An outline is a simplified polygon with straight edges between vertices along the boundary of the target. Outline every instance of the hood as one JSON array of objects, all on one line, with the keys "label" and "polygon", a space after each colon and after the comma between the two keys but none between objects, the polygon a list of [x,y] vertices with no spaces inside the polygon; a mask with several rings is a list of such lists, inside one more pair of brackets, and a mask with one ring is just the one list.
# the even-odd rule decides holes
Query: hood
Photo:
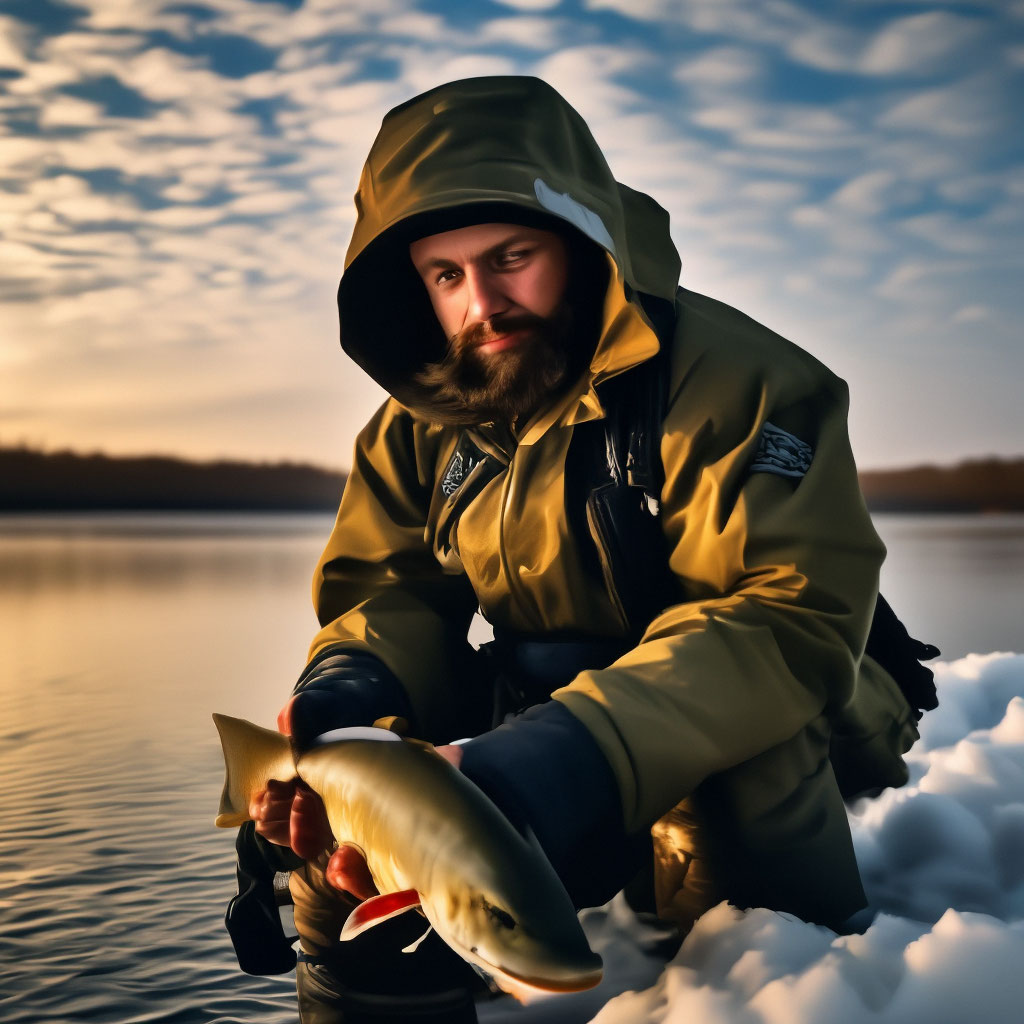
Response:
[{"label": "hood", "polygon": [[672,302],[679,276],[679,257],[670,238],[668,213],[647,196],[616,182],[602,153],[581,116],[547,83],[532,77],[484,77],[448,83],[413,99],[387,113],[369,154],[355,198],[357,218],[338,295],[342,347],[350,357],[403,405],[429,418],[429,408],[422,408],[412,377],[428,363],[441,359],[446,343],[407,251],[409,241],[435,232],[486,221],[567,225],[607,252],[614,268],[605,302],[603,327],[591,367],[592,382],[654,353],[658,342],[648,339],[647,351],[610,352],[622,330],[622,302],[633,304],[643,318],[643,297]]}]

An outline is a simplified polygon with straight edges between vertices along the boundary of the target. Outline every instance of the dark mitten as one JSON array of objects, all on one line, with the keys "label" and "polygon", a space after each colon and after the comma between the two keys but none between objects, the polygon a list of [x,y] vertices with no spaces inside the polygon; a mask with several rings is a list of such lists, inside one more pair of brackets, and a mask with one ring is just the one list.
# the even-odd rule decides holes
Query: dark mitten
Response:
[{"label": "dark mitten", "polygon": [[461,771],[489,796],[516,828],[535,837],[578,908],[604,904],[627,883],[650,855],[649,833],[633,836],[625,834],[618,786],[610,765],[585,726],[558,701],[549,701],[464,744]]},{"label": "dark mitten", "polygon": [[307,665],[294,688],[294,696],[290,711],[292,737],[299,749],[304,749],[318,736],[333,729],[369,725],[382,717],[393,716],[403,717],[414,729],[412,708],[403,687],[391,671],[376,657],[368,653],[336,648],[326,648]]}]

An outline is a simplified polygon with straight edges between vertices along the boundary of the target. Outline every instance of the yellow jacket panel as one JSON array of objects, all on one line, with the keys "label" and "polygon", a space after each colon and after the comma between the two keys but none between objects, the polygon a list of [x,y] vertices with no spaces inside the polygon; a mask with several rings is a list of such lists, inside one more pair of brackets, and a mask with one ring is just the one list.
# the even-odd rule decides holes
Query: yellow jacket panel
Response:
[{"label": "yellow jacket panel", "polygon": [[[721,796],[747,822],[748,845],[771,847],[772,752],[796,743],[820,790],[800,823],[840,917],[863,901],[842,805],[827,760],[830,729],[850,719],[861,732],[890,729],[892,718],[877,711],[887,701],[909,720],[893,694],[895,685],[875,664],[862,673],[862,655],[885,551],[866,512],[847,435],[847,387],[813,357],[725,304],[676,287],[678,261],[661,207],[615,182],[583,122],[551,89],[536,80],[491,78],[447,85],[389,114],[367,163],[356,202],[360,215],[339,293],[343,346],[393,394],[360,434],[338,516],[313,584],[321,624],[310,654],[334,643],[371,652],[387,664],[407,689],[425,736],[437,741],[455,737],[468,690],[466,629],[478,604],[490,623],[520,633],[625,637],[629,630],[611,585],[590,571],[596,537],[581,533],[564,470],[576,428],[603,416],[602,383],[654,357],[660,343],[639,299],[645,294],[674,302],[670,395],[660,446],[665,475],[659,515],[681,599],[657,614],[635,646],[604,670],[584,672],[554,695],[588,728],[613,767],[628,830],[648,829],[710,778],[727,779]],[[610,269],[601,334],[591,365],[576,386],[514,433],[502,423],[462,428],[435,423],[410,378],[443,344],[407,257],[407,240],[430,228],[437,210],[497,202],[560,218],[606,249]],[[758,470],[763,438],[773,427],[794,435],[814,451],[803,476]],[[457,448],[467,438],[481,456],[453,488],[448,474]],[[497,132],[479,112],[497,107],[506,121]]]}]

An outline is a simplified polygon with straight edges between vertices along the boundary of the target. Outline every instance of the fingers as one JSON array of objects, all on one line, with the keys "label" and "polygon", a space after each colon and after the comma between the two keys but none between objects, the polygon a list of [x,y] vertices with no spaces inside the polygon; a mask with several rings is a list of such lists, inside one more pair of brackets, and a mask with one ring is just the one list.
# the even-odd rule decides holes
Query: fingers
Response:
[{"label": "fingers", "polygon": [[316,793],[300,782],[295,787],[294,799],[291,803],[289,844],[296,854],[304,859],[313,859],[333,843],[334,839],[323,802]]},{"label": "fingers", "polygon": [[256,831],[267,840],[277,845],[290,846],[290,825],[291,809],[295,791],[295,782],[281,782],[274,780],[269,780],[265,789],[254,795],[249,805],[249,816],[256,822]]},{"label": "fingers", "polygon": [[354,846],[342,844],[332,855],[328,863],[325,874],[328,882],[334,887],[348,892],[359,900],[365,900],[378,894],[378,890],[373,882],[367,863],[361,852]]},{"label": "fingers", "polygon": [[276,780],[269,780],[265,789],[254,795],[249,806],[249,814],[256,824],[256,831],[269,841],[282,846],[289,846],[303,859],[313,859],[333,843],[333,836],[323,803],[319,796],[299,781],[280,782]]},{"label": "fingers", "polygon": [[279,732],[283,735],[288,736],[292,736],[292,713],[293,707],[296,697],[293,696],[279,712],[277,718],[277,727]]},{"label": "fingers", "polygon": [[255,820],[271,821],[287,816],[290,811],[291,803],[295,793],[296,781],[280,782],[276,780],[268,780],[266,788],[253,796],[249,806],[249,815]]},{"label": "fingers", "polygon": [[450,744],[435,747],[436,752],[446,759],[457,768],[459,769],[464,752],[460,746]]}]

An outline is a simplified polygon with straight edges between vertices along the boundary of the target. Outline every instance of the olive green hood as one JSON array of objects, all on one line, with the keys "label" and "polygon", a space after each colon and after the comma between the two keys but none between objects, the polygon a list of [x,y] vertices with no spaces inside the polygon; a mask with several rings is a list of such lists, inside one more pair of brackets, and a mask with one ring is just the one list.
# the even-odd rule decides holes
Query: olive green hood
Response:
[{"label": "olive green hood", "polygon": [[[355,198],[357,218],[338,295],[342,346],[349,356],[402,403],[417,412],[417,392],[412,375],[443,354],[445,342],[406,248],[411,239],[470,223],[503,221],[569,225],[612,256],[619,296],[631,301],[641,294],[672,301],[679,277],[679,258],[670,238],[668,214],[652,199],[616,182],[584,119],[551,87],[539,79],[527,77],[485,77],[449,83],[408,101],[387,114],[366,162]],[[609,364],[605,352],[596,363]]]}]

